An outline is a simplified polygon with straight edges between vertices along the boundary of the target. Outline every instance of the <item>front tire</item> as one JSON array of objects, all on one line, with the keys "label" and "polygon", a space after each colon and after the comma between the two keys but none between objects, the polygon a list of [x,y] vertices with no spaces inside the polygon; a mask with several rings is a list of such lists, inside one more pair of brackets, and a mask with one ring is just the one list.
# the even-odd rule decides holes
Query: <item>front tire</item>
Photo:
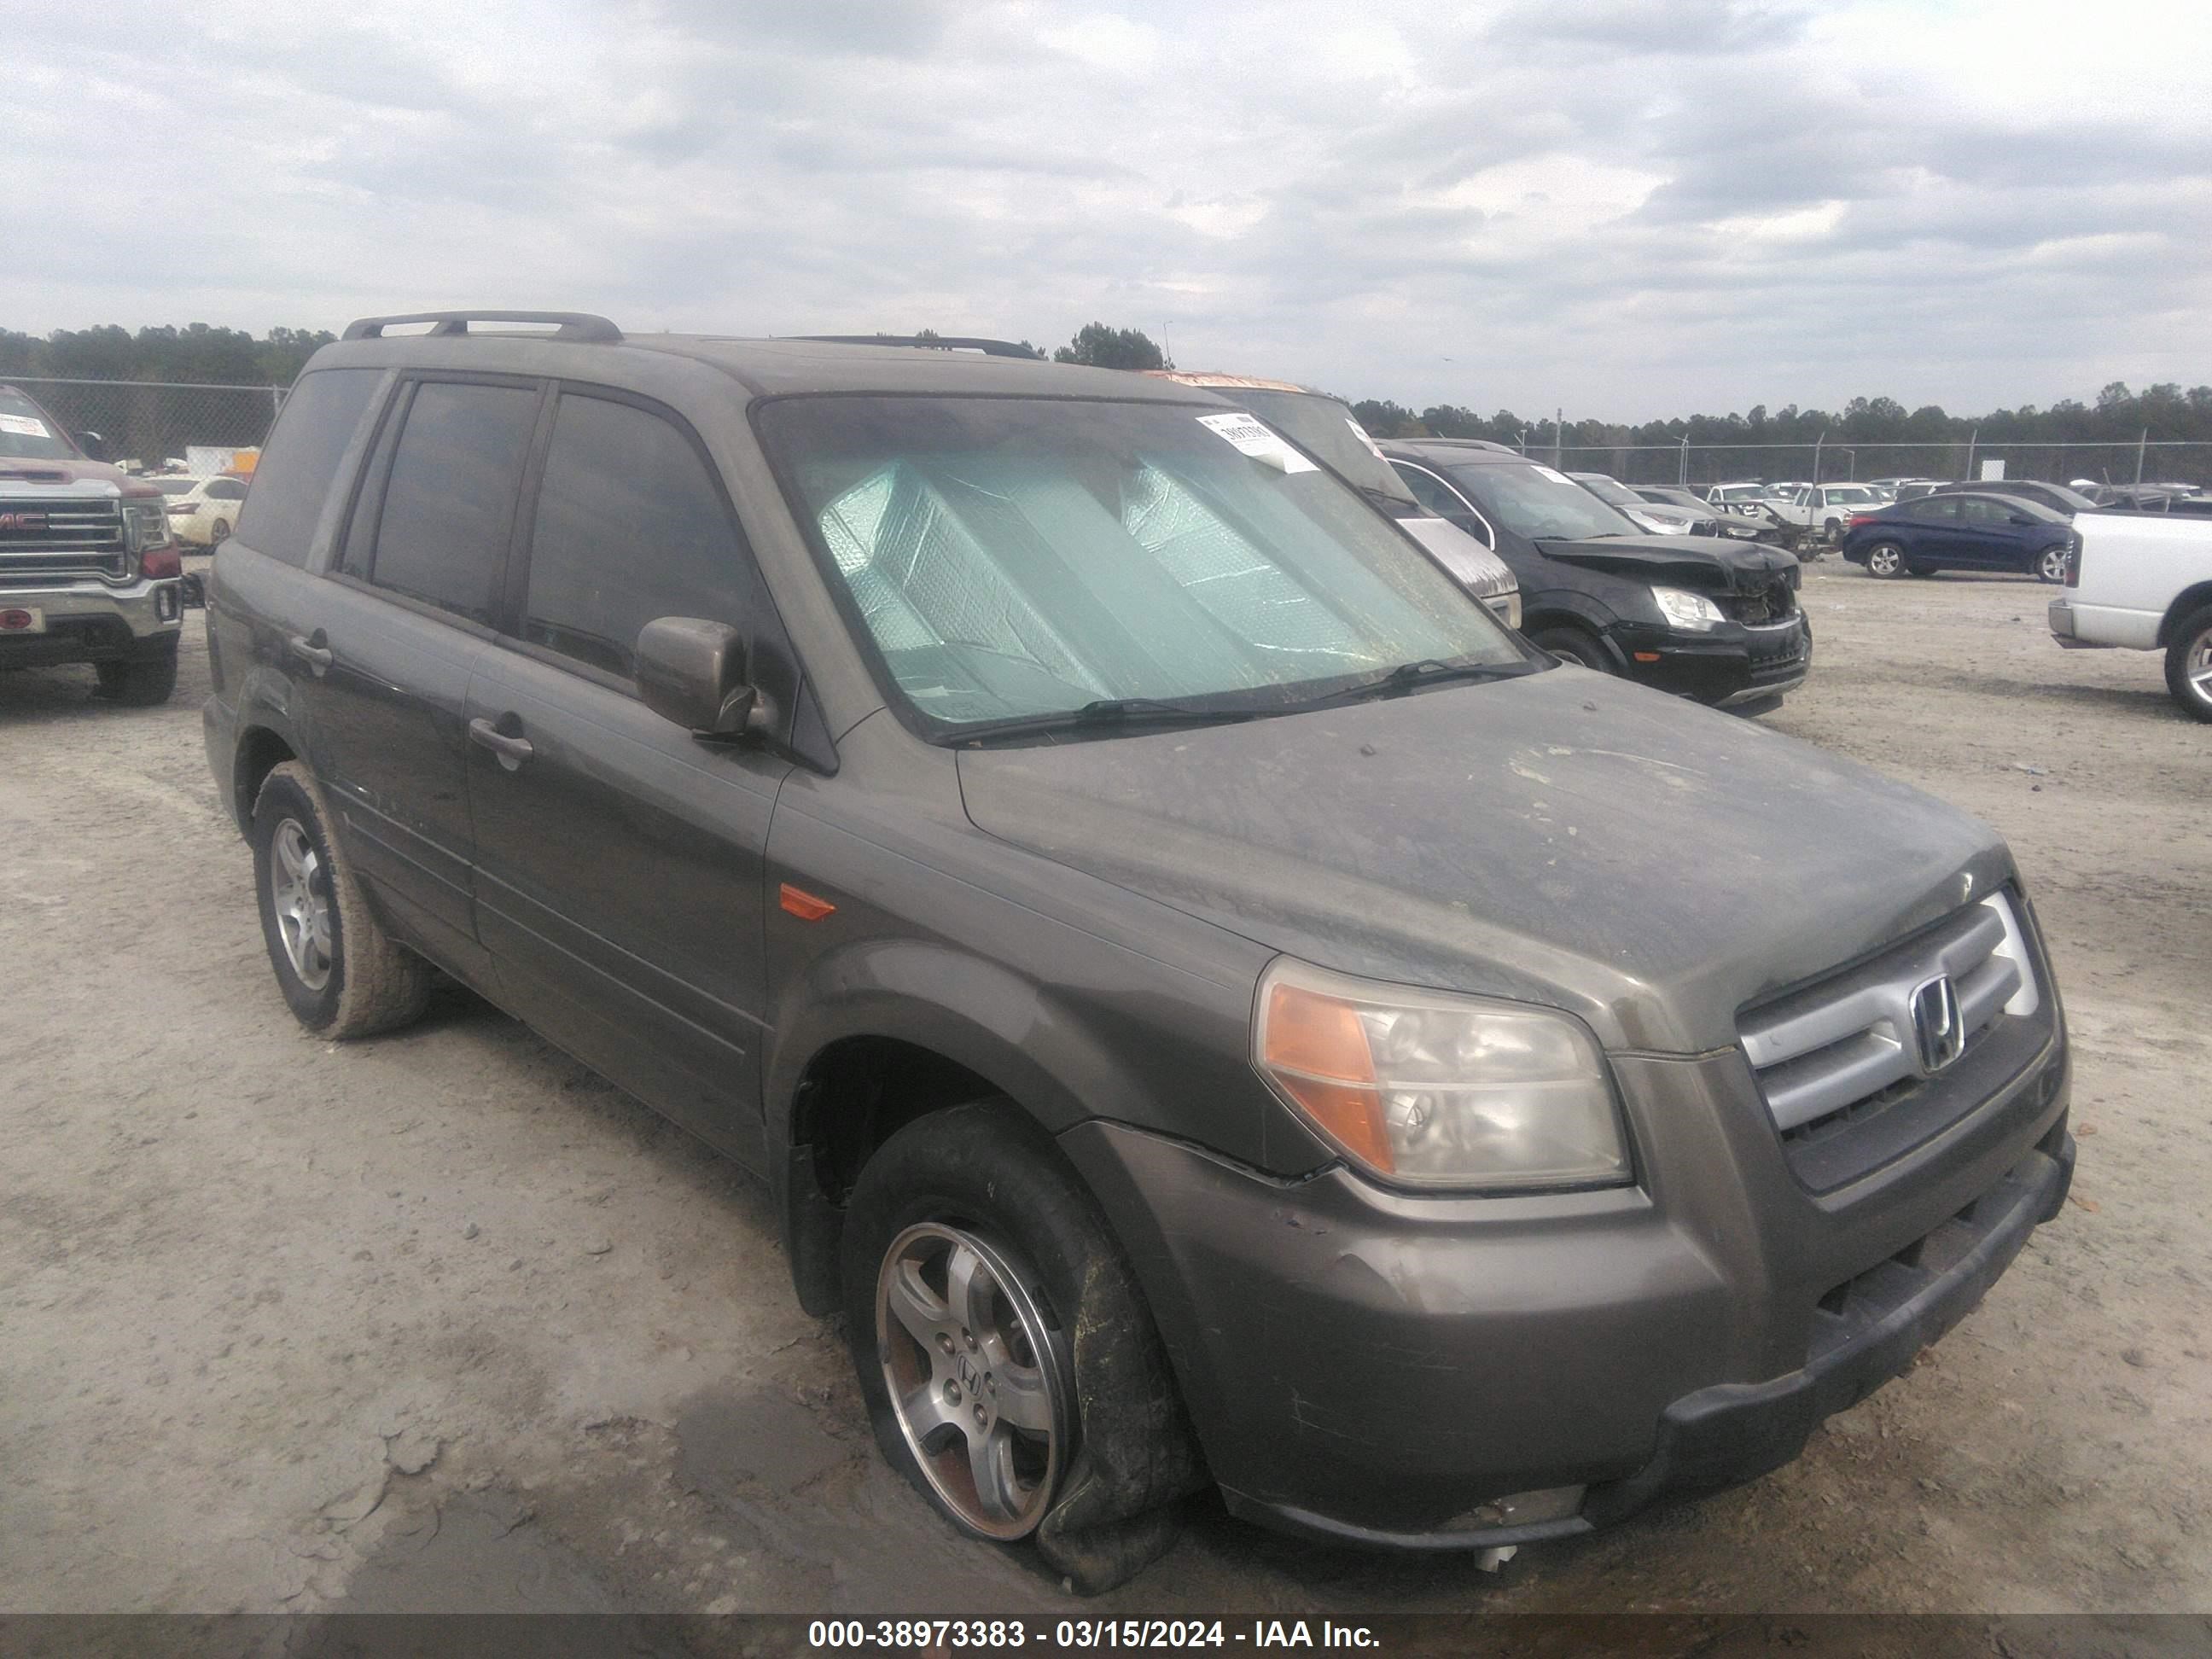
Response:
[{"label": "front tire", "polygon": [[172,635],[154,652],[125,659],[99,662],[95,665],[98,692],[102,697],[125,707],[146,708],[165,705],[174,694],[179,672],[177,639]]},{"label": "front tire", "polygon": [[1869,547],[1866,553],[1865,566],[1870,575],[1884,579],[1893,579],[1906,574],[1906,561],[1903,549],[1894,543],[1879,542]]},{"label": "front tire", "polygon": [[2166,658],[2166,676],[2171,695],[2185,713],[2199,721],[2212,722],[2212,606],[2207,606],[2186,617],[2172,635]]},{"label": "front tire", "polygon": [[226,520],[216,520],[211,529],[208,544],[211,548],[220,546],[231,535],[231,527]]},{"label": "front tire", "polygon": [[1086,1594],[1112,1587],[1158,1556],[1175,1538],[1174,1502],[1203,1483],[1176,1389],[1141,1294],[1094,1200],[1033,1119],[1009,1101],[991,1099],[933,1113],[895,1133],[864,1164],[849,1199],[841,1247],[848,1337],[861,1392],[884,1454],[958,1529],[1002,1544],[1032,1538],[1048,1561]]},{"label": "front tire", "polygon": [[403,1025],[419,1017],[427,1001],[430,977],[428,964],[390,939],[372,912],[354,872],[330,836],[330,817],[321,791],[306,766],[295,760],[272,769],[256,799],[252,823],[255,883],[265,942],[282,994],[303,1027],[335,1041],[359,1037]]},{"label": "front tire", "polygon": [[1611,675],[1615,671],[1596,639],[1577,629],[1555,626],[1530,635],[1531,642],[1561,661]]},{"label": "front tire", "polygon": [[2065,577],[2068,556],[2067,550],[2063,546],[2045,550],[2037,558],[2034,568],[2039,580],[2050,584],[2062,583]]}]

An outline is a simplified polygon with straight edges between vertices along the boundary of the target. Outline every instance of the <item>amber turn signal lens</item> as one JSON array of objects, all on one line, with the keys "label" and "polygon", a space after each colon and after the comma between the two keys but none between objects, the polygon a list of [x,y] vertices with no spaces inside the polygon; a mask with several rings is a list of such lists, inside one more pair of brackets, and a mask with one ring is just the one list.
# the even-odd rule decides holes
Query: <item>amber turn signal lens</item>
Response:
[{"label": "amber turn signal lens", "polygon": [[1384,1124],[1374,1060],[1358,1012],[1349,1004],[1293,984],[1279,983],[1272,988],[1268,1001],[1263,1063],[1276,1082],[1317,1124],[1347,1151],[1382,1171],[1392,1170],[1395,1162]]}]

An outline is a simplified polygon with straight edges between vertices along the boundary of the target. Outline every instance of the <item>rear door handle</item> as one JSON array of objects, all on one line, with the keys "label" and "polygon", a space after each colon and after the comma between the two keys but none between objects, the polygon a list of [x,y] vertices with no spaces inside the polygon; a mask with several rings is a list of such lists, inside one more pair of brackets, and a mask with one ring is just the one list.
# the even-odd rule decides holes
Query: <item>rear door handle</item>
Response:
[{"label": "rear door handle", "polygon": [[476,717],[469,721],[469,735],[472,741],[493,751],[503,767],[512,772],[534,755],[534,747],[526,738],[501,732],[491,720]]},{"label": "rear door handle", "polygon": [[319,629],[313,637],[294,635],[289,637],[288,642],[292,651],[313,667],[319,675],[331,666],[334,659],[334,653],[327,646],[318,642],[325,637]]}]

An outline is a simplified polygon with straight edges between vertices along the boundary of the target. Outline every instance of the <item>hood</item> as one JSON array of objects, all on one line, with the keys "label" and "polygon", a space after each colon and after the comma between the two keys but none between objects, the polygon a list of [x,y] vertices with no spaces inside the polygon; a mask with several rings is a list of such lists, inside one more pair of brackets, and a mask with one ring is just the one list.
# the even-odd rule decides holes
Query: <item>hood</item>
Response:
[{"label": "hood", "polygon": [[1779,577],[1796,586],[1802,567],[1795,555],[1778,548],[1727,538],[1620,537],[1579,540],[1544,539],[1535,544],[1547,558],[1645,581],[1662,581],[1696,591],[1761,591]]},{"label": "hood", "polygon": [[89,483],[112,484],[120,495],[136,496],[160,494],[157,489],[112,465],[82,458],[52,459],[0,457],[0,489],[26,484],[68,486]]},{"label": "hood", "polygon": [[1739,1007],[1877,948],[2007,879],[2011,866],[2002,844],[1986,826],[1911,788],[1743,720],[1577,669],[1559,667],[1509,681],[1468,684],[1244,724],[957,753],[968,816],[981,831],[1316,964],[1394,981],[1467,990],[1571,1008],[1612,1048],[1690,1054],[1733,1045]]}]

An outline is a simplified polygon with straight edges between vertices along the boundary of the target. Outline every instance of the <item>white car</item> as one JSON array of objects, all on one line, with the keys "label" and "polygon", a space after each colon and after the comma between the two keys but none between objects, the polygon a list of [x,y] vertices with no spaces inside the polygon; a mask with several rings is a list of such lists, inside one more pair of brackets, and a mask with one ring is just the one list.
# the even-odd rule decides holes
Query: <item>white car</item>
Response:
[{"label": "white car", "polygon": [[2172,517],[2101,513],[2081,514],[2075,521],[2075,548],[2063,578],[2066,593],[2048,606],[2049,628],[2059,645],[2071,648],[2106,647],[2165,652],[2166,686],[2177,703],[2195,719],[2212,723],[2212,520],[2193,516]]},{"label": "white car", "polygon": [[[235,526],[246,491],[246,483],[235,477],[222,476],[203,478],[161,477],[151,480],[168,498],[167,508],[170,527],[178,540],[190,545],[214,547],[228,538]],[[171,485],[185,486],[173,491]]]},{"label": "white car", "polygon": [[1890,503],[1866,483],[1799,485],[1770,500],[1775,510],[1785,524],[1807,534],[1831,540],[1838,540],[1854,514],[1872,512]]}]

